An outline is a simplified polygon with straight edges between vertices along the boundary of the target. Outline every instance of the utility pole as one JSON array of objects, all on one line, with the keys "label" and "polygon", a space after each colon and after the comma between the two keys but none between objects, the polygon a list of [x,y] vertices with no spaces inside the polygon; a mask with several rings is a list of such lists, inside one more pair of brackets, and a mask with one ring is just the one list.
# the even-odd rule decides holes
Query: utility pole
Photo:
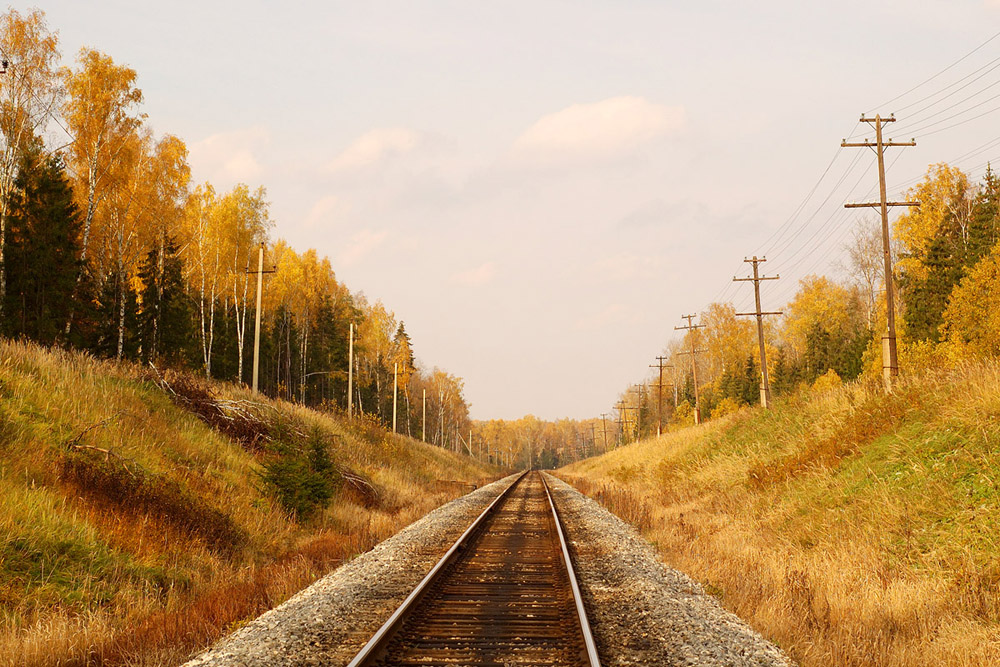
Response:
[{"label": "utility pole", "polygon": [[621,446],[625,444],[625,432],[627,425],[627,413],[625,412],[624,401],[619,401],[615,407],[618,413],[618,415],[615,421],[620,425],[619,430],[619,438]]},{"label": "utility pole", "polygon": [[422,441],[426,443],[426,388],[423,389],[422,412]]},{"label": "utility pole", "polygon": [[645,383],[641,383],[638,387],[639,388],[638,395],[638,401],[636,409],[636,441],[641,440],[641,412],[646,392],[646,387]]},{"label": "utility pole", "polygon": [[658,386],[657,421],[657,436],[662,435],[662,400],[663,378],[663,370],[666,368],[673,368],[673,366],[664,364],[666,357],[662,356],[657,356],[656,358],[658,362],[656,365],[649,365],[650,368],[658,368]]},{"label": "utility pole", "polygon": [[348,381],[348,399],[347,403],[348,409],[348,418],[352,418],[353,406],[353,351],[354,329],[354,325],[352,321],[349,328],[349,358]]},{"label": "utility pole", "polygon": [[393,397],[393,417],[392,422],[394,435],[397,431],[397,407],[398,385],[398,362],[394,362],[394,374]]},{"label": "utility pole", "polygon": [[605,454],[608,450],[607,431],[607,413],[601,413],[602,422],[603,426],[603,440],[604,450]]},{"label": "utility pole", "polygon": [[[265,271],[263,267],[263,260],[265,243],[261,242],[259,246],[259,255],[258,268],[256,272],[257,276],[256,312],[254,348],[253,373],[253,377],[252,388],[254,393],[258,393],[259,363],[260,336],[261,322],[262,298],[262,285],[263,273],[276,273],[276,265],[270,270]],[[247,273],[255,273],[248,270]]]},{"label": "utility pole", "polygon": [[696,315],[691,314],[687,315],[683,315],[681,319],[686,319],[688,323],[686,326],[678,327],[674,327],[675,330],[685,330],[689,332],[690,350],[679,354],[691,354],[691,360],[695,397],[694,416],[696,425],[701,423],[700,404],[700,396],[698,382],[696,358],[696,354],[706,350],[699,350],[695,348],[694,331],[705,326],[701,324],[697,325],[692,325],[692,320]]},{"label": "utility pole", "polygon": [[841,147],[870,147],[876,152],[879,175],[880,201],[865,203],[847,203],[844,208],[862,208],[866,207],[879,208],[881,213],[885,288],[887,312],[887,330],[883,340],[883,377],[887,392],[891,391],[893,382],[898,373],[898,362],[893,292],[893,271],[889,235],[888,208],[900,206],[920,206],[919,202],[887,202],[884,157],[884,150],[889,147],[907,147],[916,145],[913,139],[908,142],[883,141],[882,129],[885,123],[895,122],[894,114],[886,119],[877,114],[873,119],[862,115],[859,120],[874,127],[876,134],[876,143],[872,143],[867,139],[863,142],[852,143],[842,140]]},{"label": "utility pole", "polygon": [[736,313],[737,316],[756,316],[757,324],[761,373],[760,397],[761,405],[766,409],[770,407],[770,390],[765,348],[763,324],[763,315],[781,315],[782,311],[761,312],[760,282],[766,280],[777,280],[781,276],[767,277],[759,277],[758,268],[759,263],[765,262],[766,258],[754,256],[752,259],[743,259],[747,263],[751,263],[753,267],[753,277],[741,278],[733,277],[734,282],[746,282],[750,281],[754,282],[755,304],[755,312],[749,313]]}]

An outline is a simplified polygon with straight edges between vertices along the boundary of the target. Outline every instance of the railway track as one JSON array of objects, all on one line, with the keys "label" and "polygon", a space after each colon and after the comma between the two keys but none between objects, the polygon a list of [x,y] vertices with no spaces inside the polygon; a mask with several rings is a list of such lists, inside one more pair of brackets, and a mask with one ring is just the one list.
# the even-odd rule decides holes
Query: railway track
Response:
[{"label": "railway track", "polygon": [[500,667],[557,665],[597,667],[599,663],[566,542],[556,509],[541,473],[529,471],[516,480],[473,523],[350,663],[349,667],[384,665],[479,665]]}]

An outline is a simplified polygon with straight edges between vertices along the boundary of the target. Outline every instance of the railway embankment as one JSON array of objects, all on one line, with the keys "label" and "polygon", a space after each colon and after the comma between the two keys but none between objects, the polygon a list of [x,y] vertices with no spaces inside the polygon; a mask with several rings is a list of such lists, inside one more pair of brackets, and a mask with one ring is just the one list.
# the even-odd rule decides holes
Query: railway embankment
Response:
[{"label": "railway embankment", "polygon": [[88,355],[2,340],[0,344],[0,606],[0,667],[44,667],[62,665],[175,665],[299,591],[339,565],[465,491],[499,472],[444,449],[394,436],[370,421],[353,420],[254,395],[244,388],[131,365],[99,361]]},{"label": "railway embankment", "polygon": [[802,666],[1000,665],[1000,551],[996,532],[1000,513],[1000,364],[984,362],[905,377],[888,396],[880,386],[856,383],[823,391],[805,390],[777,401],[773,410],[747,409],[701,426],[684,428],[567,466],[555,473],[638,529],[668,564],[689,574],[731,610],[784,649]]}]

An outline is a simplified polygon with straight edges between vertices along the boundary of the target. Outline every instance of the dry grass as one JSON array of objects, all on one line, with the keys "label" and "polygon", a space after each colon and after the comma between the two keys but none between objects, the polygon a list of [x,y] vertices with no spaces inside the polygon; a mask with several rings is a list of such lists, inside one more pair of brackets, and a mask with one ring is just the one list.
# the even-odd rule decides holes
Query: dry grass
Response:
[{"label": "dry grass", "polygon": [[806,666],[1000,665],[1000,448],[1000,366],[984,362],[911,379],[887,398],[872,386],[850,385],[821,394],[804,393],[780,402],[775,411],[746,410],[719,421],[636,444],[565,468],[560,475],[641,529],[670,564],[697,577],[729,607]]},{"label": "dry grass", "polygon": [[[0,343],[0,666],[111,665],[165,665],[178,663],[248,619],[279,603],[347,558],[366,550],[433,508],[463,492],[460,486],[439,484],[441,479],[479,482],[496,474],[464,457],[282,402],[268,401],[257,409],[324,438],[341,480],[331,504],[302,524],[283,510],[261,483],[259,424],[237,424],[236,442],[177,404],[142,369],[98,361],[86,356],[11,342]],[[245,406],[259,400],[240,387],[212,385],[209,390],[228,405]]]}]

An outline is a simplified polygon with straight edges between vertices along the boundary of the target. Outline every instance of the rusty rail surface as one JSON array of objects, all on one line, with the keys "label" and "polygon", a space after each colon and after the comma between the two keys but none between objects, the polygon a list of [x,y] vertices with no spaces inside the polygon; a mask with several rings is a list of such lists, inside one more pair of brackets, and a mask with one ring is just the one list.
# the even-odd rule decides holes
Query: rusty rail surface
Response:
[{"label": "rusty rail surface", "polygon": [[564,534],[552,497],[541,473],[531,472],[522,475],[487,507],[357,655],[347,667],[382,665],[484,665],[507,667],[518,665],[600,666]]}]

